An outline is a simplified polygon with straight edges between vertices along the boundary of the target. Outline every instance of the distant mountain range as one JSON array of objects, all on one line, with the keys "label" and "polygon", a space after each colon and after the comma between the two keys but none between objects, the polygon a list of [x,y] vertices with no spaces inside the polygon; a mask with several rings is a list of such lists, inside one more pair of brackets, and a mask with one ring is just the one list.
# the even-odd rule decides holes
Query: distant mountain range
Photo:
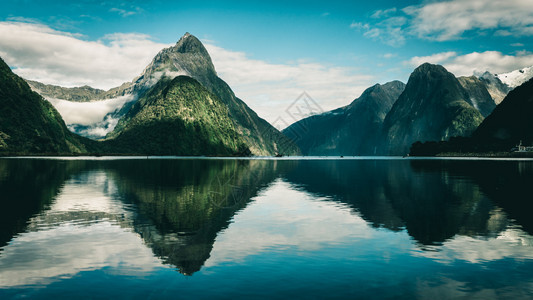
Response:
[{"label": "distant mountain range", "polygon": [[[283,132],[297,143],[305,155],[404,155],[409,153],[412,144],[416,142],[437,141],[444,141],[454,137],[468,137],[473,133],[486,117],[490,115],[509,92],[522,80],[528,76],[514,76],[518,74],[529,74],[529,69],[497,75],[486,72],[480,76],[456,77],[441,66],[426,63],[415,69],[411,75],[406,85],[400,82],[394,82],[374,86],[368,89],[348,106],[303,119],[286,128]],[[499,78],[506,78],[506,83],[502,82]]]},{"label": "distant mountain range", "polygon": [[299,121],[286,128],[283,133],[295,141],[305,155],[373,155],[378,153],[381,142],[381,137],[378,133],[382,132],[383,121],[397,99],[405,88],[405,84],[399,81],[394,81],[382,85],[377,84],[364,91],[362,95],[347,106],[321,114],[309,117]]},{"label": "distant mountain range", "polygon": [[[497,75],[486,72],[480,76],[456,77],[441,66],[426,63],[416,68],[410,76],[407,84],[397,81],[372,86],[349,105],[300,120],[280,132],[260,117],[235,95],[229,86],[218,77],[208,52],[197,38],[187,33],[174,46],[161,50],[140,75],[132,81],[107,91],[89,87],[65,88],[22,79],[14,74],[2,60],[0,67],[0,102],[5,108],[0,113],[0,153],[97,153],[173,155],[308,155],[404,155],[415,149],[414,153],[434,153],[446,140],[453,139],[456,144],[466,141],[455,137],[469,137],[473,133],[473,139],[507,146],[519,139],[530,144],[533,140],[528,134],[533,125],[529,124],[532,109],[529,105],[529,78],[533,77],[533,67]],[[83,123],[71,120],[67,126],[51,103],[60,109],[62,105],[76,102],[92,105],[103,103],[112,109],[101,119]]]}]

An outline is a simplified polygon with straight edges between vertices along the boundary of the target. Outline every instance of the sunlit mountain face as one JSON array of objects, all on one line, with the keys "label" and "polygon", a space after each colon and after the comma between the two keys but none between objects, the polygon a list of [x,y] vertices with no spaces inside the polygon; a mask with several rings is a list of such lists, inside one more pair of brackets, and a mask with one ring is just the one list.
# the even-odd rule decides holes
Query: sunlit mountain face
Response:
[{"label": "sunlit mountain face", "polygon": [[[124,287],[121,296],[171,295],[179,290],[188,296],[216,296],[218,292],[204,287],[225,288],[230,295],[245,297],[261,295],[267,286],[278,295],[317,293],[325,287],[334,291],[334,297],[369,296],[373,293],[402,298],[423,297],[439,292],[468,296],[491,295],[515,296],[531,292],[533,277],[531,271],[532,224],[527,216],[528,204],[508,196],[525,193],[533,176],[533,165],[527,161],[467,161],[371,159],[303,160],[166,159],[131,159],[111,160],[103,158],[90,160],[68,159],[0,159],[0,189],[2,193],[2,245],[0,249],[0,294],[9,297],[25,295],[42,297],[91,291],[96,296],[115,295],[116,287]],[[505,274],[511,270],[519,271],[511,279]]]}]

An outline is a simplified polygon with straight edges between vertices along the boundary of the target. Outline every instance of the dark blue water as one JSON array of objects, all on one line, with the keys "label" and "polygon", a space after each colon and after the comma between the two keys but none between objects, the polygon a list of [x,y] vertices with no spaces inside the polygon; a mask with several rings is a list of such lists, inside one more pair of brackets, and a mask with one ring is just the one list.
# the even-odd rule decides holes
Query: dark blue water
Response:
[{"label": "dark blue water", "polygon": [[84,160],[80,159],[0,159],[0,299],[27,298],[35,299],[134,298],[141,299],[212,298],[285,298],[440,299],[445,298],[520,299],[533,297],[533,161],[364,159],[350,160],[119,159]]}]

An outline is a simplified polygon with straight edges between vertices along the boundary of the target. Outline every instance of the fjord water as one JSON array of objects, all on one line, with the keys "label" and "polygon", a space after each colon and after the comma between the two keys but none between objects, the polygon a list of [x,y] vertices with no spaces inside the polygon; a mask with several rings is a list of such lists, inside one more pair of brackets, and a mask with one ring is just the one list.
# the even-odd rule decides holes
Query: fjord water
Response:
[{"label": "fjord water", "polygon": [[533,232],[532,203],[533,161],[364,159],[306,160],[177,159],[0,159],[0,298],[186,298],[391,298],[525,298],[533,296]]}]

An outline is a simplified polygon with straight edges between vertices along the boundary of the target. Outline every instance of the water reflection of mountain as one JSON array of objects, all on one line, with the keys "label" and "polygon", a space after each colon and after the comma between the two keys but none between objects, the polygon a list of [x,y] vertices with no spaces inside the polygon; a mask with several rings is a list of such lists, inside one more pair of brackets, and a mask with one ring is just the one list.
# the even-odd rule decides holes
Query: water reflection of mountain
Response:
[{"label": "water reflection of mountain", "polygon": [[199,270],[210,255],[217,233],[227,227],[235,213],[246,206],[259,190],[275,179],[276,162],[241,160],[135,160],[91,161],[31,160],[0,160],[0,189],[3,194],[0,213],[2,227],[0,238],[0,248],[14,237],[25,232],[35,232],[41,230],[53,230],[64,224],[74,224],[78,226],[89,226],[105,219],[123,228],[132,228],[164,263],[175,266],[182,274],[191,274]]},{"label": "water reflection of mountain", "polygon": [[507,162],[500,163],[492,161],[420,161],[340,160],[338,161],[301,161],[284,175],[291,182],[312,193],[332,196],[338,201],[348,204],[373,226],[386,228],[395,231],[405,228],[409,234],[421,245],[438,245],[457,235],[463,235],[475,237],[493,237],[506,228],[510,219],[516,220],[530,234],[531,222],[526,216],[530,205],[523,199],[533,175],[530,162],[524,165]]},{"label": "water reflection of mountain", "polygon": [[225,160],[192,159],[188,160],[149,160],[72,161],[56,160],[0,160],[0,226],[0,248],[22,233],[56,228],[65,223],[87,226],[108,219],[112,226],[133,231],[153,253],[165,263],[174,266],[183,274],[191,274],[199,270],[210,256],[217,235],[228,226],[237,212],[245,208],[260,190],[282,176],[293,187],[347,204],[372,226],[397,231],[405,229],[424,249],[427,245],[439,245],[457,235],[477,237],[495,237],[515,221],[528,233],[533,234],[533,224],[528,215],[532,205],[528,200],[529,183],[533,181],[533,166],[532,162],[379,160],[327,160],[305,161]]},{"label": "water reflection of mountain", "polygon": [[27,225],[27,221],[35,214],[37,214],[47,208],[58,193],[62,185],[67,178],[70,171],[67,164],[55,161],[47,160],[6,160],[0,160],[0,190],[1,194],[0,201],[0,239],[0,247],[6,245],[15,234],[26,231]]},{"label": "water reflection of mountain", "polygon": [[136,161],[132,163],[112,162],[109,173],[116,183],[120,194],[126,202],[134,203],[137,208],[137,215],[134,224],[135,231],[139,233],[153,252],[167,263],[176,266],[182,274],[191,274],[199,270],[209,256],[218,232],[226,228],[237,211],[244,208],[260,189],[275,179],[276,162],[240,160],[163,160],[159,161]]},{"label": "water reflection of mountain", "polygon": [[528,234],[533,235],[533,218],[531,218],[531,212],[533,208],[533,194],[531,186],[533,182],[533,162],[529,161],[427,161],[422,162],[413,161],[412,164],[414,170],[419,173],[425,173],[446,172],[447,177],[456,178],[465,178],[471,181],[479,187],[480,191],[490,199],[492,203],[503,210],[508,219],[515,220]]}]

